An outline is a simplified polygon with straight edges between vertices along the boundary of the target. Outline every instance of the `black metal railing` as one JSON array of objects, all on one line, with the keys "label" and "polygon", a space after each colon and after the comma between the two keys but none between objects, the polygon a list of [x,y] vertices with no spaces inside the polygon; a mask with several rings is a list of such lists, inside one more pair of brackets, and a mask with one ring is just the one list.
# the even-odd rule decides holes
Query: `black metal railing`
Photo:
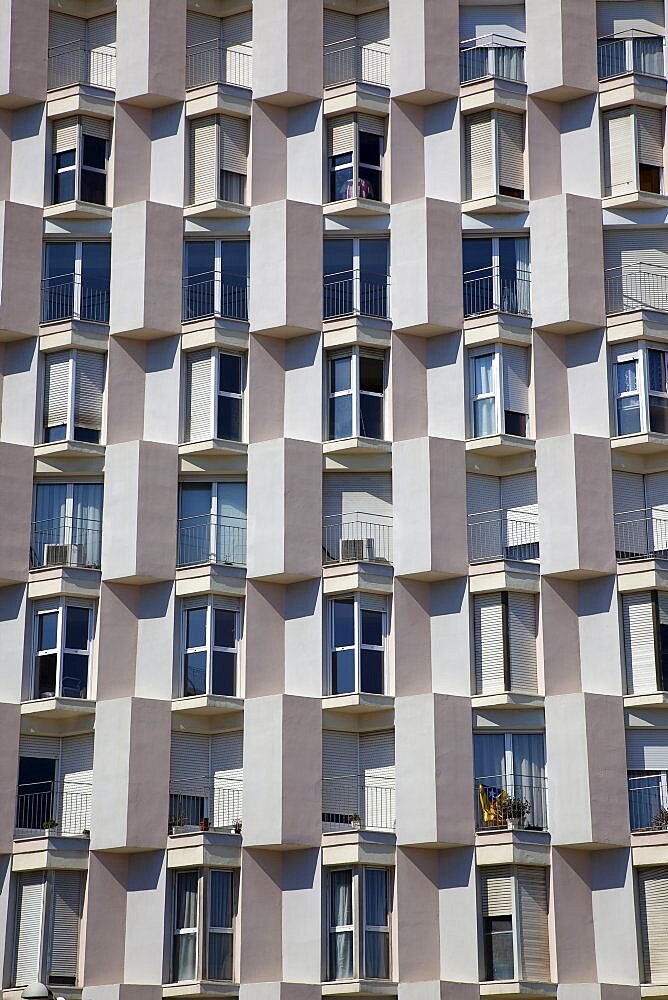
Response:
[{"label": "black metal railing", "polygon": [[189,779],[174,779],[170,780],[169,829],[170,834],[183,833],[199,830],[227,830],[239,832],[241,828],[243,809],[243,782],[241,778],[214,775]]},{"label": "black metal railing", "polygon": [[598,79],[604,80],[631,73],[660,77],[665,75],[664,63],[663,38],[636,30],[620,35],[615,35],[598,39]]},{"label": "black metal railing", "polygon": [[248,296],[249,280],[247,275],[221,274],[210,272],[199,274],[183,278],[182,301],[182,318],[184,322],[207,317],[218,317],[244,321],[248,319]]},{"label": "black metal railing", "polygon": [[325,319],[355,314],[375,318],[390,318],[390,279],[388,274],[376,274],[364,271],[348,271],[324,276],[324,295],[323,310]]},{"label": "black metal railing", "polygon": [[33,569],[59,566],[89,568],[99,568],[101,560],[101,519],[56,517],[32,522],[30,565]]},{"label": "black metal railing", "polygon": [[462,42],[460,49],[460,82],[465,83],[487,78],[497,78],[521,83],[525,82],[525,48],[515,40],[496,35],[488,35]]},{"label": "black metal railing", "polygon": [[390,52],[388,44],[367,42],[361,39],[349,39],[326,45],[324,51],[324,84],[325,88],[351,82],[369,83],[389,87],[389,64]]},{"label": "black metal railing", "polygon": [[209,563],[246,566],[246,518],[219,515],[196,515],[189,517],[180,517],[178,524],[178,565],[182,567]]},{"label": "black metal railing", "polygon": [[474,793],[476,804],[476,829],[492,829],[515,828],[542,831],[548,829],[547,816],[547,782],[545,777],[530,777],[522,775],[505,774],[479,777],[474,782]]},{"label": "black metal railing", "polygon": [[464,307],[464,316],[469,317],[495,311],[499,311],[517,315],[530,316],[530,278],[528,273],[516,272],[509,272],[495,266],[464,273],[463,287]]},{"label": "black metal railing", "polygon": [[15,837],[31,837],[50,833],[62,836],[78,836],[90,832],[91,818],[92,786],[89,780],[83,780],[74,775],[59,782],[48,781],[30,784],[22,784],[18,785],[15,825]]},{"label": "black metal railing", "polygon": [[369,776],[362,773],[323,779],[323,828],[325,832],[333,832],[343,829],[368,829],[394,831],[396,823],[395,777]]},{"label": "black metal railing", "polygon": [[110,279],[81,278],[74,274],[44,278],[41,282],[41,322],[46,324],[71,319],[94,323],[109,324]]},{"label": "black metal railing", "polygon": [[510,513],[502,510],[468,515],[468,534],[469,562],[476,563],[502,559],[521,561],[533,561],[539,558],[538,518],[536,512],[526,511]]},{"label": "black metal railing", "polygon": [[116,51],[110,46],[105,50],[88,48],[81,39],[48,48],[48,89],[52,90],[79,84],[86,84],[112,90],[116,87]]},{"label": "black metal railing", "polygon": [[323,565],[329,565],[353,562],[372,562],[392,564],[392,517],[357,512],[348,514],[326,516],[323,522]]}]

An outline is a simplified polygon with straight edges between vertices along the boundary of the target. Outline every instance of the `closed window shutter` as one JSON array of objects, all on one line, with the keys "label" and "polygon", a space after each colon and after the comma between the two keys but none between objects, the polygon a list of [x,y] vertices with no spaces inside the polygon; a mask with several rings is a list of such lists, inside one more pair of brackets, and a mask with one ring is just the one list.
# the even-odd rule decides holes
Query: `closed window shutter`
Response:
[{"label": "closed window shutter", "polygon": [[474,199],[482,198],[494,194],[496,189],[493,147],[492,113],[486,111],[478,114],[466,116],[464,120],[465,128],[465,150],[467,189],[467,198]]},{"label": "closed window shutter", "polygon": [[388,599],[383,596],[375,595],[362,592],[360,595],[360,607],[368,610],[372,610],[387,613],[388,611]]},{"label": "closed window shutter", "polygon": [[74,422],[76,426],[100,431],[102,424],[103,400],[104,395],[106,358],[104,354],[78,351],[76,355],[75,366],[75,397]]},{"label": "closed window shutter", "polygon": [[211,768],[213,776],[214,801],[213,808],[213,824],[215,828],[232,826],[235,821],[242,818],[243,794],[242,790],[243,768],[243,735],[241,731],[227,732],[211,736]]},{"label": "closed window shutter", "polygon": [[192,121],[191,130],[190,156],[191,166],[190,172],[191,184],[191,200],[193,204],[201,204],[216,199],[218,193],[217,172],[217,126],[215,117],[211,116]]},{"label": "closed window shutter", "polygon": [[224,17],[222,21],[223,40],[226,47],[237,46],[252,46],[252,15],[250,11]]},{"label": "closed window shutter", "polygon": [[532,693],[537,693],[537,658],[536,653],[537,631],[537,603],[534,595],[508,592],[508,631],[511,690]]},{"label": "closed window shutter", "polygon": [[178,783],[180,792],[193,795],[204,794],[208,786],[210,770],[210,742],[208,736],[200,734],[172,732],[170,759],[170,778],[173,783]]},{"label": "closed window shutter", "polygon": [[523,40],[526,33],[524,4],[503,5],[477,4],[469,6],[460,6],[460,40],[467,40],[491,34],[497,34],[507,38]]},{"label": "closed window shutter", "polygon": [[332,45],[346,41],[353,41],[355,37],[356,24],[354,15],[352,15],[337,11],[325,9],[323,19],[323,39],[324,45]]},{"label": "closed window shutter", "polygon": [[501,487],[499,477],[471,473],[467,475],[467,510],[470,515],[481,514],[501,510]]},{"label": "closed window shutter", "polygon": [[633,225],[623,229],[604,232],[604,255],[606,268],[631,267],[638,264],[664,268],[668,267],[668,227],[644,228]]},{"label": "closed window shutter", "polygon": [[513,412],[528,415],[529,411],[529,354],[528,349],[518,346],[504,344],[502,356],[503,364],[504,409]]},{"label": "closed window shutter", "polygon": [[87,37],[90,65],[90,84],[110,88],[115,87],[115,74],[116,62],[115,58],[116,44],[116,14],[113,12],[102,16],[90,19],[87,24]]},{"label": "closed window shutter", "polygon": [[104,139],[108,141],[111,139],[111,121],[106,119],[96,118],[89,116],[85,116],[81,118],[82,130],[84,134]]},{"label": "closed window shutter", "polygon": [[368,14],[358,16],[356,20],[356,32],[360,49],[362,78],[369,82],[384,85],[388,84],[385,56],[389,42],[389,12],[387,7]]},{"label": "closed window shutter", "polygon": [[360,734],[359,741],[360,776],[363,784],[363,819],[366,826],[372,828],[393,829],[396,817],[395,800],[395,755],[394,730],[388,730],[374,733]]},{"label": "closed window shutter", "polygon": [[517,545],[524,545],[538,542],[537,499],[536,472],[533,471],[516,475],[501,478],[501,487],[502,507],[505,515],[506,527],[506,546],[511,547]]},{"label": "closed window shutter", "polygon": [[323,477],[323,516],[344,515],[358,513],[380,516],[392,516],[392,485],[390,473],[370,473],[366,474],[344,473],[329,473]]},{"label": "closed window shutter", "polygon": [[664,114],[663,110],[638,106],[635,111],[636,117],[638,152],[638,163],[660,167],[663,167],[664,123]]},{"label": "closed window shutter", "polygon": [[497,594],[474,595],[474,645],[476,688],[477,694],[489,694],[500,693],[505,690],[504,661],[503,612],[501,595]]},{"label": "closed window shutter", "polygon": [[52,149],[53,153],[59,153],[77,148],[78,134],[78,118],[69,118],[52,122]]},{"label": "closed window shutter", "polygon": [[645,477],[645,492],[647,508],[664,512],[668,511],[668,472],[650,474]]},{"label": "closed window shutter", "polygon": [[45,361],[45,426],[50,427],[67,424],[69,411],[70,379],[70,371],[71,355],[66,352],[47,355]]},{"label": "closed window shutter", "polygon": [[57,871],[53,873],[52,890],[50,953],[49,968],[49,981],[54,983],[71,982],[76,986],[77,978],[79,932],[83,891],[83,882],[81,873],[72,871]]},{"label": "closed window shutter", "polygon": [[480,878],[482,913],[483,917],[513,916],[512,893],[512,879],[511,870],[506,866],[491,866],[480,869]]},{"label": "closed window shutter", "polygon": [[633,113],[627,108],[604,113],[603,118],[604,172],[605,195],[612,196],[623,193],[636,186],[636,176],[634,152],[634,128]]},{"label": "closed window shutter", "polygon": [[518,927],[520,977],[525,980],[537,982],[546,982],[550,980],[550,965],[549,956],[547,882],[545,869],[519,865],[516,869],[517,891],[517,911]]},{"label": "closed window shutter", "polygon": [[389,11],[387,7],[371,13],[358,16],[356,22],[356,32],[358,39],[363,42],[374,43],[389,43],[389,36],[390,32],[389,23]]},{"label": "closed window shutter", "polygon": [[49,758],[56,759],[60,758],[61,740],[56,737],[34,736],[23,734],[20,736],[19,751],[19,756],[24,757]]},{"label": "closed window shutter", "polygon": [[83,43],[86,31],[86,23],[84,19],[57,12],[51,11],[49,15],[49,36],[48,43],[50,49],[78,42]]},{"label": "closed window shutter", "polygon": [[221,115],[219,119],[219,152],[221,169],[244,175],[247,173],[247,165],[249,138],[249,123],[248,119],[226,115]]},{"label": "closed window shutter", "polygon": [[652,727],[645,727],[637,729],[628,729],[626,735],[627,767],[629,771],[641,771],[668,770],[668,729],[659,729]]},{"label": "closed window shutter", "polygon": [[357,119],[358,129],[364,132],[381,136],[385,135],[385,118],[367,114],[358,114]]},{"label": "closed window shutter", "polygon": [[354,149],[355,118],[351,115],[346,115],[328,121],[328,156],[335,156],[347,153],[352,153]]},{"label": "closed window shutter", "polygon": [[221,22],[219,18],[188,10],[187,14],[186,29],[186,42],[188,47],[219,40],[221,33]]},{"label": "closed window shutter", "polygon": [[665,983],[668,979],[668,875],[668,867],[649,867],[638,869],[638,883],[640,902],[640,917],[644,973],[643,982]]},{"label": "closed window shutter", "polygon": [[599,0],[596,6],[597,10],[597,33],[600,38],[632,29],[663,34],[664,28],[663,0]]},{"label": "closed window shutter", "polygon": [[355,733],[342,732],[323,730],[323,814],[333,821],[341,817],[347,817],[360,812],[359,793],[359,736]]},{"label": "closed window shutter", "polygon": [[613,503],[615,515],[636,512],[645,508],[645,501],[644,480],[642,475],[638,474],[613,471]]},{"label": "closed window shutter", "polygon": [[625,660],[628,692],[632,694],[648,693],[656,691],[656,667],[653,613],[651,593],[647,591],[624,595],[622,599],[622,610]]},{"label": "closed window shutter", "polygon": [[189,353],[186,358],[186,440],[191,441],[207,440],[213,436],[212,391],[213,369],[213,360],[212,351],[205,351]]},{"label": "closed window shutter", "polygon": [[91,49],[108,48],[115,48],[116,42],[116,15],[114,11],[112,13],[89,19],[87,23],[87,36],[88,44]]},{"label": "closed window shutter", "polygon": [[61,746],[62,805],[61,826],[62,833],[75,835],[80,834],[86,829],[90,829],[94,742],[92,734],[84,734],[76,736],[63,738]]},{"label": "closed window shutter", "polygon": [[24,986],[40,980],[42,924],[42,918],[45,886],[43,873],[32,873],[19,876],[17,888],[16,921],[16,945],[14,979],[14,986]]},{"label": "closed window shutter", "polygon": [[496,120],[497,146],[499,185],[524,191],[524,115],[501,111],[496,111]]},{"label": "closed window shutter", "polygon": [[226,17],[222,20],[222,29],[225,52],[226,71],[225,78],[227,83],[250,88],[252,83],[251,63],[252,47],[252,15],[250,11]]}]

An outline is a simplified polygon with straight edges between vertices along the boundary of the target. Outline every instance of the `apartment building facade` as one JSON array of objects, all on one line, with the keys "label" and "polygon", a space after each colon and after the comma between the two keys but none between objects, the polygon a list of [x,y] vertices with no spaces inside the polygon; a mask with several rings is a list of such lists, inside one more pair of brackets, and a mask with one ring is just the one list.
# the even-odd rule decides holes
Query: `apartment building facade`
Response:
[{"label": "apartment building facade", "polygon": [[523,3],[392,0],[0,0],[0,788],[0,930],[3,997],[15,1000],[35,980],[69,1000],[164,1000],[196,997],[285,1000],[362,996],[422,1000],[510,997],[610,1000],[668,997],[668,235],[665,0],[527,0]]}]

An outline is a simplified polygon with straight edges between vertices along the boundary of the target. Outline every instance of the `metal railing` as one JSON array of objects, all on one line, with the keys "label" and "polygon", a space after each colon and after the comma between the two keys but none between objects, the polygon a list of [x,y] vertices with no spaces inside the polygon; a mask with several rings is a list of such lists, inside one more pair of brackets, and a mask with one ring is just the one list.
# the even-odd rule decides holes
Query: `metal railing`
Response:
[{"label": "metal railing", "polygon": [[87,568],[99,568],[101,560],[101,538],[102,524],[100,519],[55,517],[32,522],[30,565],[31,569],[61,566]]},{"label": "metal railing", "polygon": [[468,537],[469,559],[470,563],[476,563],[502,559],[520,561],[533,561],[539,558],[538,518],[536,512],[526,511],[514,511],[510,513],[503,510],[468,515]]},{"label": "metal railing", "polygon": [[665,76],[663,45],[663,37],[635,29],[620,35],[598,38],[598,79],[604,80],[631,73],[660,77]]},{"label": "metal railing", "polygon": [[629,561],[651,558],[668,558],[668,512],[657,509],[640,509],[638,510],[615,514],[615,544],[617,561]]},{"label": "metal railing", "polygon": [[41,288],[41,320],[43,324],[72,319],[88,322],[108,324],[109,320],[110,285],[109,278],[103,279],[81,278],[77,275],[71,274],[42,279]]},{"label": "metal railing", "polygon": [[395,777],[369,776],[362,773],[323,779],[323,796],[322,819],[324,832],[335,832],[342,829],[360,829],[394,831],[396,823]]},{"label": "metal railing", "polygon": [[323,565],[329,565],[353,562],[371,562],[392,564],[392,517],[360,512],[340,515],[329,515],[323,519]]},{"label": "metal railing", "polygon": [[61,836],[79,836],[90,831],[92,788],[90,781],[81,780],[74,775],[59,782],[42,782],[31,784],[22,784],[18,786],[15,824],[15,837],[32,837],[49,833]]},{"label": "metal railing", "polygon": [[325,319],[355,314],[375,318],[390,318],[390,277],[386,274],[376,274],[364,271],[347,271],[324,276],[324,292],[323,311]]},{"label": "metal railing", "polygon": [[668,268],[657,265],[635,264],[606,269],[604,273],[606,310],[609,315],[627,312],[645,308],[668,313]]},{"label": "metal railing", "polygon": [[464,307],[464,316],[469,317],[494,311],[498,311],[516,315],[530,316],[530,277],[528,272],[507,272],[497,266],[464,273],[463,287]]},{"label": "metal railing", "polygon": [[50,47],[48,51],[48,76],[47,89],[52,90],[79,84],[86,84],[112,90],[116,87],[116,49],[108,45],[105,50],[88,48],[80,39],[63,44]]},{"label": "metal railing", "polygon": [[664,772],[628,777],[628,788],[630,823],[632,832],[668,831],[668,773]]},{"label": "metal railing", "polygon": [[199,830],[231,830],[240,833],[243,810],[243,782],[241,778],[235,778],[222,775],[215,775],[185,780],[174,779],[170,780],[170,796],[168,828],[170,833],[184,833]]},{"label": "metal railing", "polygon": [[371,42],[360,39],[349,39],[329,44],[324,47],[324,86],[327,88],[351,82],[369,83],[389,87],[390,71],[390,52],[389,45],[378,42]]},{"label": "metal railing", "polygon": [[187,46],[186,61],[186,89],[192,89],[214,83],[222,83],[252,89],[252,51],[245,51],[225,47],[217,38],[204,42]]},{"label": "metal railing", "polygon": [[525,82],[525,47],[516,40],[493,34],[462,42],[460,48],[460,83],[466,83],[487,78],[498,78],[522,83]]},{"label": "metal railing", "polygon": [[180,517],[178,524],[178,563],[180,567],[210,563],[240,566],[246,566],[246,519],[224,515],[197,515],[189,517]]},{"label": "metal railing", "polygon": [[182,317],[184,322],[211,316],[239,320],[248,320],[248,297],[249,279],[247,275],[220,274],[212,272],[201,273],[183,278]]},{"label": "metal railing", "polygon": [[500,829],[509,827],[542,831],[548,829],[547,812],[547,779],[543,777],[533,777],[520,775],[506,774],[475,778],[474,793],[476,804],[476,828],[480,830],[485,829]]}]

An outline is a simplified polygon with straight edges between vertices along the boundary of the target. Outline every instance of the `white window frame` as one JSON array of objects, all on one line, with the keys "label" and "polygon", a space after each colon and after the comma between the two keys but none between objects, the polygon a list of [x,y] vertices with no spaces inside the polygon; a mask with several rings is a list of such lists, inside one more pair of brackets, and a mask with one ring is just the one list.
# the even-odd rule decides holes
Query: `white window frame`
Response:
[{"label": "white window frame", "polygon": [[[239,441],[243,441],[245,436],[244,419],[245,415],[244,392],[246,381],[246,357],[243,353],[222,349],[215,349],[213,383],[213,405],[212,409],[214,424],[212,429],[214,439],[217,438],[219,407],[219,399],[228,398],[239,400],[240,408],[240,434]],[[221,360],[223,356],[238,358],[240,362],[240,391],[236,393],[220,389],[220,374]],[[229,438],[224,438],[223,440],[236,440]]]},{"label": "white window frame", "polygon": [[[55,871],[44,871],[42,880],[43,890],[39,937],[38,967],[40,971],[40,981],[49,984],[51,978],[50,971],[53,941],[54,900],[53,883]],[[17,872],[17,878],[14,888],[14,907],[11,973],[11,988],[15,988],[19,921],[19,881],[22,875],[30,875],[34,872]],[[77,935],[77,967],[74,986],[67,986],[53,983],[53,992],[58,994],[79,988],[81,984],[81,937],[82,917],[79,913]],[[86,879],[82,871],[81,875],[81,899],[83,900],[86,889]]]},{"label": "white window frame", "polygon": [[[468,391],[469,405],[468,409],[469,429],[469,438],[475,440],[485,437],[506,434],[505,421],[505,413],[506,407],[504,377],[504,344],[496,343],[470,349],[468,353],[469,362],[468,367]],[[495,429],[492,435],[475,435],[475,401],[490,398],[494,399],[495,415]],[[493,355],[492,369],[493,385],[492,392],[475,395],[475,358]],[[530,438],[531,420],[531,414],[527,411],[526,418],[526,438]],[[530,391],[527,385],[527,397]]]},{"label": "white window frame", "polygon": [[[327,435],[327,440],[346,440],[342,438],[335,438],[332,433],[333,429],[330,425],[329,404],[331,399],[350,395],[352,400],[352,432],[351,437],[361,437],[361,396],[365,395],[375,398],[380,398],[381,406],[382,438],[368,440],[386,440],[386,426],[387,422],[386,403],[386,393],[388,370],[387,356],[386,352],[369,349],[355,345],[351,348],[331,351],[327,355],[327,411],[326,415]],[[360,389],[360,360],[361,356],[383,361],[383,392],[379,394]],[[343,358],[350,359],[350,375],[351,389],[336,392],[332,390],[331,368],[331,362]]]},{"label": "white window frame", "polygon": [[[332,690],[332,658],[335,651],[353,648],[355,660],[355,687],[353,692],[347,692],[357,694],[364,693],[361,686],[361,649],[368,649],[381,652],[383,657],[383,695],[388,692],[388,642],[389,608],[387,601],[384,610],[380,611],[375,607],[365,606],[365,595],[362,591],[353,593],[332,595],[328,602],[328,647],[326,689],[331,696],[336,696]],[[336,601],[353,601],[354,631],[354,647],[346,646],[334,647],[334,605]],[[382,615],[382,623],[383,645],[379,646],[362,645],[361,638],[361,610],[369,610]]]},{"label": "white window frame", "polygon": [[[238,897],[239,881],[237,869],[222,866],[214,868],[185,868],[175,869],[172,883],[171,902],[171,949],[168,980],[170,984],[202,981],[225,982],[238,982],[238,967],[236,949],[236,943],[238,935]],[[210,921],[211,893],[210,888],[211,874],[214,870],[229,873],[232,883],[232,895],[233,907],[231,928],[211,928]],[[231,934],[232,938],[233,980],[208,980],[208,939],[211,932]],[[179,876],[195,874],[197,879],[197,922],[195,927],[176,928],[177,900]],[[173,966],[173,947],[176,936],[186,936],[195,934],[195,980],[180,980],[175,978],[176,972]]]},{"label": "white window frame", "polygon": [[[656,350],[664,355],[666,369],[668,377],[668,349],[665,345],[650,341],[641,340],[627,344],[627,348],[611,353],[611,364],[610,379],[613,429],[615,437],[629,437],[629,434],[621,434],[618,416],[618,400],[639,396],[640,429],[634,433],[662,433],[659,431],[652,431],[650,425],[650,396],[668,401],[668,392],[663,393],[649,388],[649,350]],[[617,364],[631,362],[636,362],[636,375],[637,389],[632,392],[617,392]]]},{"label": "white window frame", "polygon": [[[181,641],[179,691],[179,697],[200,697],[204,695],[188,695],[185,690],[185,658],[187,653],[198,652],[206,652],[206,694],[211,695],[213,654],[215,651],[232,652],[235,656],[235,694],[231,697],[239,697],[240,685],[240,645],[242,625],[241,618],[241,602],[235,610],[230,605],[210,593],[199,598],[191,598],[183,602],[181,620]],[[216,610],[224,610],[235,614],[235,648],[231,648],[214,646],[214,618]],[[187,648],[187,619],[189,610],[206,608],[206,646]]]},{"label": "white window frame", "polygon": [[[101,240],[97,239],[71,239],[58,238],[43,241],[42,267],[42,283],[48,280],[46,273],[47,245],[52,244],[65,243],[75,245],[74,270],[72,277],[73,287],[73,305],[71,318],[53,319],[45,320],[40,316],[40,325],[48,325],[52,323],[67,322],[74,320],[82,321],[81,311],[83,284],[82,277],[83,265],[82,267],[83,243],[111,243],[108,239]],[[92,320],[84,318],[83,322],[99,323],[108,327],[109,320]],[[64,279],[70,275],[62,275]],[[110,265],[109,280],[111,273]]]},{"label": "white window frame", "polygon": [[[46,374],[47,360],[52,353],[60,353],[59,351],[42,354],[42,385],[41,389],[42,401],[41,431],[39,438],[41,443],[53,444],[67,442],[74,442],[76,399],[76,370],[78,357],[82,354],[90,354],[95,352],[78,349],[67,350],[69,371],[68,378],[68,409],[65,438],[58,441],[48,442],[46,433],[47,429],[46,418],[48,403],[47,390],[48,384]],[[99,435],[99,443],[103,442],[104,406]],[[93,443],[76,440],[76,444],[89,444]],[[106,375],[106,358],[105,360],[105,377]],[[106,376],[105,378],[105,391],[106,389]]]},{"label": "white window frame", "polygon": [[[99,207],[107,206],[109,199],[109,164],[111,144],[109,139],[104,139],[105,145],[105,168],[103,169],[83,165],[83,155],[84,135],[88,134],[89,138],[101,138],[97,136],[93,136],[85,131],[80,117],[77,121],[77,140],[74,148],[75,160],[73,165],[62,168],[57,168],[56,159],[60,154],[54,151],[52,153],[51,186],[51,195],[50,204],[55,205],[69,204],[66,202],[55,202],[55,196],[56,178],[57,174],[75,171],[75,180],[74,201],[81,201],[82,173],[84,169],[90,172],[105,175],[105,200]],[[94,202],[85,202],[85,204],[99,204]]]},{"label": "white window frame", "polygon": [[[480,961],[480,972],[481,982],[500,982],[498,983],[517,981],[521,980],[521,971],[520,956],[521,940],[519,932],[518,909],[518,886],[516,873],[513,866],[509,865],[508,876],[511,881],[511,911],[510,915],[511,921],[513,952],[513,965],[514,973],[513,980],[503,979],[487,979],[485,944],[485,917],[480,912],[480,924],[482,932],[481,936],[479,957]],[[481,882],[482,883],[481,869],[479,869],[479,893],[482,900]]]},{"label": "white window frame", "polygon": [[[218,486],[230,483],[246,483],[246,480],[238,478],[227,480],[204,480],[210,486],[209,527],[209,539],[210,553],[217,553],[218,515]],[[181,487],[192,482],[199,482],[196,480],[188,479],[179,482],[179,522],[181,518]]]},{"label": "white window frame", "polygon": [[[250,239],[233,239],[211,238],[199,240],[186,238],[184,243],[188,244],[197,242],[214,243],[214,270],[213,274],[214,286],[214,317],[222,318],[222,304],[223,272],[222,261],[223,257],[222,248],[225,242],[245,242],[246,282],[246,293],[248,301],[248,295],[250,276]],[[197,276],[188,276],[186,272],[185,248],[184,247],[183,276],[184,281]],[[183,322],[199,322],[204,317],[196,317],[191,320],[183,319]],[[241,274],[234,277],[243,278]],[[244,319],[239,322],[246,322]]]},{"label": "white window frame", "polygon": [[[327,877],[325,907],[324,978],[326,982],[347,982],[370,978],[366,976],[365,959],[365,930],[388,933],[388,979],[371,980],[377,982],[390,982],[393,974],[392,930],[393,896],[393,870],[390,866],[357,864],[326,867]],[[386,927],[366,926],[365,873],[366,869],[377,869],[385,872],[386,884],[386,902],[388,919]],[[331,873],[349,871],[351,876],[352,925],[334,925],[330,923],[331,907]],[[331,937],[338,933],[352,933],[352,980],[334,978],[329,959]]]},{"label": "white window frame", "polygon": [[[387,147],[387,120],[385,119],[385,130],[383,135],[378,135],[380,150],[380,165],[367,164],[360,160],[360,146],[359,133],[366,130],[360,128],[358,115],[353,113],[353,148],[350,154],[341,153],[327,156],[327,166],[326,189],[324,199],[326,204],[335,205],[348,200],[376,200],[363,198],[359,194],[359,181],[361,168],[373,171],[379,175],[379,193],[378,204],[383,203],[386,183],[385,172],[385,159]],[[352,165],[352,185],[353,193],[351,199],[341,199],[337,201],[331,200],[332,175],[339,171],[348,170]],[[332,162],[337,158],[345,155],[350,155],[352,161],[336,165]],[[383,115],[374,115],[380,119]],[[336,116],[333,121],[337,121]]]},{"label": "white window frame", "polygon": [[[73,697],[62,694],[63,664],[66,652],[83,656],[85,651],[88,662],[86,700],[91,700],[92,662],[92,654],[95,629],[95,604],[91,601],[85,601],[63,597],[56,601],[40,602],[33,604],[32,615],[32,653],[30,677],[30,700],[41,700],[36,692],[38,672],[37,667],[40,656],[56,654],[56,686],[55,698]],[[88,628],[88,643],[86,651],[65,648],[65,624],[66,612],[69,607],[85,608],[89,613]],[[39,651],[39,616],[50,613],[57,613],[57,643],[54,649]]]},{"label": "white window frame", "polygon": [[[385,237],[375,237],[371,236],[356,237],[346,236],[343,239],[352,239],[353,251],[350,272],[352,276],[353,296],[353,303],[352,307],[354,315],[359,315],[361,308],[361,259],[360,246],[361,242],[376,238],[385,240],[387,247],[387,265],[385,278],[386,286],[387,310],[387,317],[391,316],[391,302],[390,298],[391,292],[390,278],[391,274],[391,241]],[[326,240],[335,238],[325,233]],[[331,275],[322,275],[326,278]],[[337,317],[329,317],[334,319]]]}]

